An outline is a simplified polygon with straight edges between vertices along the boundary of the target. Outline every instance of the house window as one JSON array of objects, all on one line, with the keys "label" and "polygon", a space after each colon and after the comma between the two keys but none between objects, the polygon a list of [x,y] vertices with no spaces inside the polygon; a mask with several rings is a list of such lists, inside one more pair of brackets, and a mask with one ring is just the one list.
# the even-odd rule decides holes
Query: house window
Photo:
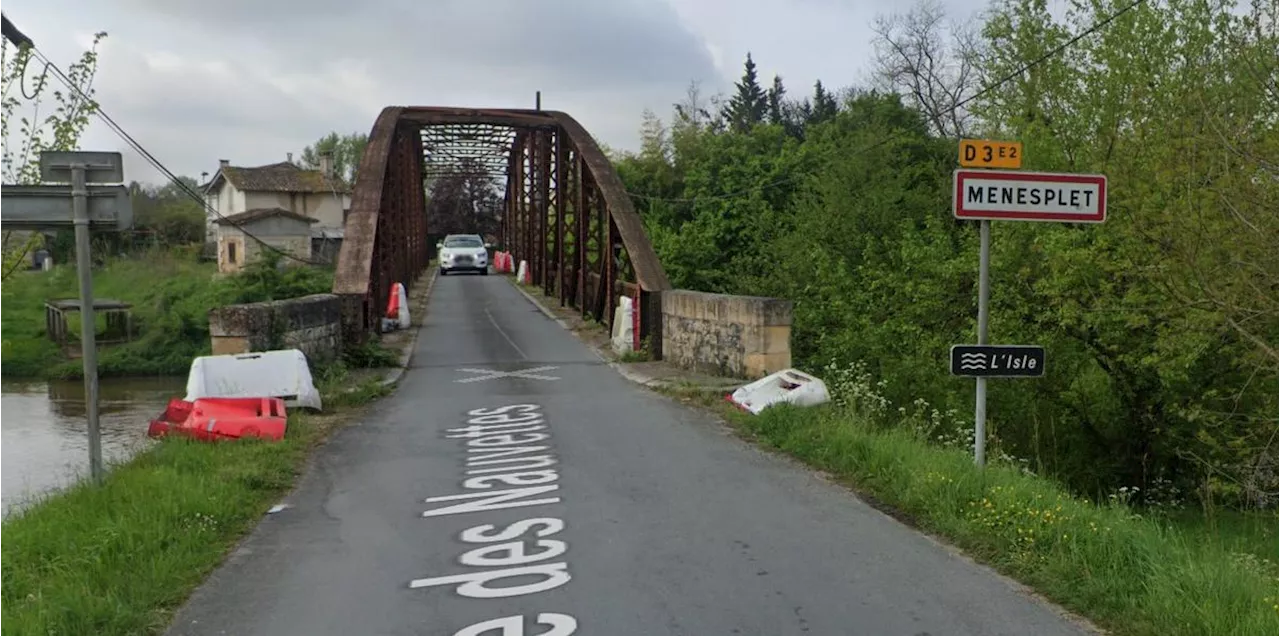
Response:
[{"label": "house window", "polygon": [[233,265],[237,263],[237,244],[233,241],[228,241],[228,262]]}]

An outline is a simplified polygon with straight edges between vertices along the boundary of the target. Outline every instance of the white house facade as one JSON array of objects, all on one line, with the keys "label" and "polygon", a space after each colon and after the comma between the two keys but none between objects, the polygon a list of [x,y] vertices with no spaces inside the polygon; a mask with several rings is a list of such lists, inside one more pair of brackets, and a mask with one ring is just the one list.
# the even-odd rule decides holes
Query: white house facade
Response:
[{"label": "white house facade", "polygon": [[243,167],[231,166],[228,160],[220,160],[219,170],[204,187],[206,203],[206,240],[211,243],[217,240],[219,221],[251,210],[278,209],[314,219],[313,230],[318,236],[340,236],[345,220],[345,212],[351,206],[351,187],[340,178],[333,175],[330,157],[322,156],[320,170],[304,169],[289,161],[255,167]]}]

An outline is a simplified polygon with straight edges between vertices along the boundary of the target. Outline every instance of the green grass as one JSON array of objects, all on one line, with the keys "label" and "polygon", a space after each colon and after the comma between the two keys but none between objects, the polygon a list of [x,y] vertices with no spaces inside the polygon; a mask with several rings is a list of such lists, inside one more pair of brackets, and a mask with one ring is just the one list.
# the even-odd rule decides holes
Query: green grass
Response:
[{"label": "green grass", "polygon": [[[127,301],[133,305],[134,342],[103,348],[99,358],[99,376],[186,374],[192,358],[210,353],[207,311],[220,305],[295,297],[330,290],[333,276],[328,270],[298,266],[278,272],[270,262],[259,263],[234,276],[217,276],[215,264],[197,261],[193,251],[176,249],[152,250],[132,256],[112,259],[94,270],[94,297]],[[61,265],[48,272],[17,272],[3,283],[0,310],[3,336],[0,373],[7,377],[80,378],[82,361],[66,359],[46,334],[44,304],[48,299],[79,298],[78,276],[73,265]],[[69,319],[73,340],[79,346],[78,318]]]},{"label": "green grass", "polygon": [[[277,443],[245,441],[211,444],[175,438],[165,440],[130,461],[113,468],[100,489],[83,483],[48,497],[3,523],[2,578],[2,634],[152,634],[161,632],[189,593],[220,563],[226,553],[292,485],[310,451],[335,426],[335,417],[291,414],[285,441]],[[343,374],[330,374],[322,386],[327,410],[365,403],[389,391],[372,379],[342,393],[334,389],[344,383]]]},{"label": "green grass", "polygon": [[831,407],[810,408],[774,407],[757,416],[734,412],[728,419],[747,436],[829,473],[916,526],[945,538],[981,560],[1034,587],[1049,598],[1119,634],[1196,636],[1277,633],[1276,514],[1230,517],[1231,531],[1221,532],[1184,518],[1171,523],[1137,516],[1124,505],[1100,506],[1070,495],[1052,481],[1000,465],[977,471],[966,452],[931,446],[905,430],[873,426]]},{"label": "green grass", "polygon": [[1199,508],[1177,510],[1164,516],[1164,521],[1173,528],[1189,536],[1198,536],[1214,542],[1223,550],[1241,554],[1253,554],[1257,559],[1268,561],[1274,564],[1280,551],[1280,543],[1277,536],[1277,515],[1273,512],[1246,512],[1227,509],[1213,510],[1208,516]]},{"label": "green grass", "polygon": [[[3,283],[0,317],[3,327],[3,374],[7,377],[46,377],[51,369],[63,364],[65,360],[54,343],[46,336],[44,304],[47,300],[79,298],[78,278],[74,266],[61,264],[49,272],[17,272]],[[158,308],[147,301],[157,288],[165,285],[184,284],[192,288],[211,282],[216,269],[214,265],[169,254],[152,254],[150,259],[115,259],[94,271],[94,296],[99,299],[110,298],[132,303],[136,337],[141,336],[138,332],[154,322]],[[69,326],[78,346],[78,317]],[[103,362],[115,352],[109,349],[104,351]]]}]

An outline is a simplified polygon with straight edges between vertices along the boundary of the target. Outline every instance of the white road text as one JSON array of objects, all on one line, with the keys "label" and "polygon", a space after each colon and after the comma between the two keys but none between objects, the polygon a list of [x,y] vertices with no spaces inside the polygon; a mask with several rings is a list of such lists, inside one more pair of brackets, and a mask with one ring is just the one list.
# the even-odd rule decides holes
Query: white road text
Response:
[{"label": "white road text", "polygon": [[[539,406],[533,403],[470,410],[467,426],[446,430],[446,438],[464,440],[466,475],[461,484],[468,492],[426,498],[428,504],[447,504],[422,512],[426,518],[560,503],[557,462],[550,446],[536,444],[551,438]],[[546,516],[520,520],[501,527],[487,523],[464,529],[458,537],[468,544],[484,544],[460,555],[458,563],[473,570],[458,574],[416,579],[409,583],[410,588],[452,586],[456,593],[466,598],[485,599],[516,597],[558,588],[571,580],[567,561],[560,559],[568,550],[567,542],[553,537],[565,528],[564,520]],[[457,631],[454,636],[476,636],[492,634],[524,636],[527,619],[519,614],[474,624]],[[532,626],[551,627],[537,636],[568,636],[577,630],[577,620],[570,615],[539,612]],[[509,584],[510,579],[520,579],[523,584]]]}]

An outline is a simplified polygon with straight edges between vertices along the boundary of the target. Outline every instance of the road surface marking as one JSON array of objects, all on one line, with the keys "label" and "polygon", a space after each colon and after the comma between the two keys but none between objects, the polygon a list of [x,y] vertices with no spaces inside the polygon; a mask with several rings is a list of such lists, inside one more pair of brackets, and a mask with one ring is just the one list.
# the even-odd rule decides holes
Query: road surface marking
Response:
[{"label": "road surface marking", "polygon": [[499,325],[490,312],[487,306],[486,306],[484,311],[488,319],[499,332],[524,360],[528,360],[528,356],[523,351],[513,340]]},{"label": "road surface marking", "polygon": [[[445,430],[445,438],[464,440],[467,456],[462,487],[472,492],[426,498],[425,503],[458,502],[421,513],[426,518],[519,507],[559,503],[558,461],[549,445],[530,445],[550,438],[539,404],[518,404],[470,410],[467,426]],[[457,595],[477,599],[495,599],[523,596],[557,588],[570,581],[569,565],[563,556],[568,550],[567,542],[554,537],[566,527],[564,520],[545,516],[514,521],[500,528],[493,524],[481,524],[462,530],[458,538],[468,544],[483,544],[460,555],[457,562],[470,570],[457,574],[410,580],[410,589],[452,586]],[[514,615],[473,624],[456,631],[453,636],[478,636],[499,630],[503,636],[523,636],[526,632],[526,616]],[[544,612],[530,618],[529,627],[551,627],[540,636],[567,636],[577,631],[577,619],[570,615]],[[465,379],[471,381],[506,376],[528,377],[531,372],[558,368],[544,367],[517,372],[498,372],[468,369],[463,371],[491,374],[487,377]],[[559,379],[534,375],[532,379]],[[544,498],[530,498],[555,493]]]},{"label": "road surface marking", "polygon": [[[470,626],[458,632],[453,636],[492,636],[491,630],[501,628],[500,636],[524,636],[524,617],[517,615],[487,621]],[[552,627],[550,631],[540,632],[539,636],[568,636],[576,631],[577,625],[576,619],[569,615],[554,613],[539,613],[535,625]]]},{"label": "road surface marking", "polygon": [[561,379],[556,376],[539,375],[534,372],[546,371],[559,368],[555,366],[543,366],[524,370],[507,372],[495,370],[468,368],[462,368],[458,371],[483,375],[455,380],[455,383],[467,383],[507,377],[552,381]]}]

